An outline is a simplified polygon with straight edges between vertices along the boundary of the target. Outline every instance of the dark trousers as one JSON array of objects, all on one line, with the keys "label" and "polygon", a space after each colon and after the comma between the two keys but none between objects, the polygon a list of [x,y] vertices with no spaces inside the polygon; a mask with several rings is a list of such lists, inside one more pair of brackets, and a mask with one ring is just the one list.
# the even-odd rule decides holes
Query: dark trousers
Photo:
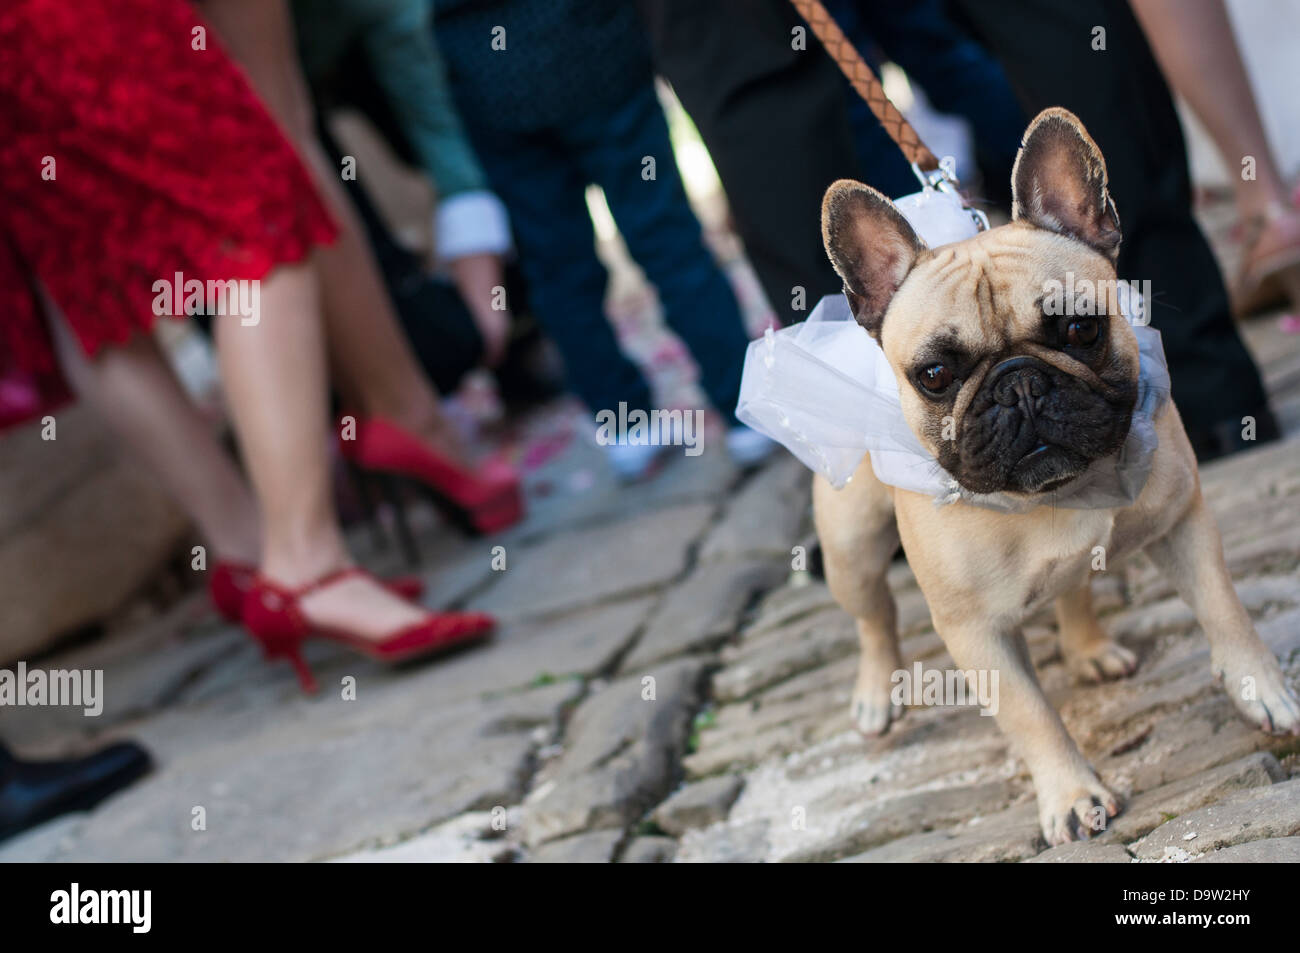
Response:
[{"label": "dark trousers", "polygon": [[[629,409],[651,409],[651,391],[639,368],[621,352],[602,305],[608,277],[595,252],[595,235],[585,202],[587,184],[599,184],[631,254],[656,288],[669,326],[686,344],[699,367],[701,383],[713,405],[733,422],[747,339],[738,303],[729,283],[709,253],[678,174],[666,123],[651,82],[647,82],[632,99],[607,113],[588,113],[568,126],[524,133],[493,130],[465,116],[477,154],[493,187],[509,211],[534,313],[562,354],[573,389],[594,413],[626,402]],[[643,177],[645,157],[655,159],[654,178]]]},{"label": "dark trousers", "polygon": [[[1240,417],[1261,414],[1266,402],[1258,371],[1237,334],[1219,267],[1191,212],[1191,192],[1184,140],[1170,93],[1136,20],[1123,0],[950,0],[952,6],[1001,62],[1030,116],[1049,106],[1064,106],[1080,117],[1104,155],[1124,235],[1117,270],[1121,279],[1150,280],[1154,299],[1150,304],[1153,325],[1161,331],[1170,367],[1174,400],[1195,443],[1200,432],[1241,429]],[[1106,50],[1092,50],[1093,30],[1105,28]]]},{"label": "dark trousers", "polygon": [[803,320],[822,295],[840,292],[842,283],[827,260],[820,233],[820,204],[827,187],[838,178],[861,178],[840,72],[809,32],[806,50],[792,50],[792,28],[804,24],[787,0],[640,0],[659,72],[667,79],[695,123],[721,177],[737,230],[765,293],[783,324]]}]

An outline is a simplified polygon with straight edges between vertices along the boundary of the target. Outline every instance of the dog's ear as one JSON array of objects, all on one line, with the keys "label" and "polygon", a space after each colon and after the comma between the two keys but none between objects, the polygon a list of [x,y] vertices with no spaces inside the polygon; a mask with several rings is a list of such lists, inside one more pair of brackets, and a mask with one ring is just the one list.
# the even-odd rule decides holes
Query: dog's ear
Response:
[{"label": "dog's ear", "polygon": [[822,229],[825,248],[832,264],[844,283],[844,291],[857,321],[878,341],[885,312],[892,298],[925,247],[901,213],[886,197],[876,190],[852,180],[839,180],[832,184],[825,195],[822,207]]},{"label": "dog's ear", "polygon": [[1102,154],[1077,117],[1063,108],[1051,108],[1040,113],[1027,128],[1012,172],[1013,218],[1082,241],[1114,262],[1118,255],[1121,238],[1119,217],[1107,188],[1107,171]]}]

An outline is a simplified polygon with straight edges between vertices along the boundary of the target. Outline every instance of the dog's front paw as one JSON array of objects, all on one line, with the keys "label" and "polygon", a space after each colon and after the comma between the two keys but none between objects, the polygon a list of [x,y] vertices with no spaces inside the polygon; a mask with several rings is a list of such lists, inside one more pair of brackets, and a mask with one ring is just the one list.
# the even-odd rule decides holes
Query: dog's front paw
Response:
[{"label": "dog's front paw", "polygon": [[1103,785],[1093,772],[1082,767],[1076,775],[1048,785],[1040,786],[1038,800],[1041,828],[1047,843],[1052,846],[1078,840],[1085,840],[1104,831],[1107,819],[1117,815],[1121,806],[1119,798]]},{"label": "dog's front paw", "polygon": [[1112,639],[1106,638],[1095,643],[1086,650],[1067,656],[1066,660],[1069,672],[1076,681],[1086,683],[1095,683],[1113,680],[1130,676],[1137,670],[1137,658],[1135,654]]},{"label": "dog's front paw", "polygon": [[900,719],[905,711],[904,706],[895,702],[893,698],[893,684],[890,678],[891,672],[860,667],[851,703],[850,714],[854,726],[862,735],[870,737],[884,734],[892,723]]},{"label": "dog's front paw", "polygon": [[1300,735],[1300,702],[1286,684],[1285,676],[1273,655],[1262,647],[1257,652],[1212,659],[1212,673],[1216,683],[1224,689],[1242,714],[1253,724],[1268,733]]}]

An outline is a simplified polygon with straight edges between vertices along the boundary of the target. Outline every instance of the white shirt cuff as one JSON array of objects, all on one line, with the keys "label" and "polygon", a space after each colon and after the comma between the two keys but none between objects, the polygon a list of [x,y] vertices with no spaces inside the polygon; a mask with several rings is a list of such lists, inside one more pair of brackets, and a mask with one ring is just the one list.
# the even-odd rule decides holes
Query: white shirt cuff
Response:
[{"label": "white shirt cuff", "polygon": [[507,214],[504,206],[494,193],[484,190],[457,194],[438,203],[435,214],[435,234],[437,257],[441,264],[473,254],[490,253],[504,255],[512,246]]}]

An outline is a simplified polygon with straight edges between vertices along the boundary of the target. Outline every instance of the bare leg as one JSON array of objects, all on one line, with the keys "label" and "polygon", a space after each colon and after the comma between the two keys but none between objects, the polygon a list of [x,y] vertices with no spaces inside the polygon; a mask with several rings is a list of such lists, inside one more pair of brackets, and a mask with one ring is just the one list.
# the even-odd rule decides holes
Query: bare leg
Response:
[{"label": "bare leg", "polygon": [[42,292],[43,303],[61,366],[75,394],[94,407],[116,434],[145,463],[198,526],[214,558],[251,564],[257,561],[259,534],[257,507],[248,484],[181,386],[151,334],[138,334],[123,346],[106,348],[96,360],[88,359],[54,302]]},{"label": "bare leg", "polygon": [[[289,587],[299,586],[351,563],[333,509],[331,483],[327,465],[328,447],[326,358],[319,312],[319,296],[311,265],[299,264],[279,269],[261,282],[261,322],[245,327],[233,313],[215,319],[219,361],[239,439],[265,517],[261,567],[265,576]],[[366,579],[348,578],[304,598],[302,610],[314,622],[348,629],[370,637],[381,637],[424,618],[422,611]]]},{"label": "bare leg", "polygon": [[[1271,205],[1287,205],[1287,189],[1273,158],[1223,0],[1133,0],[1133,8],[1174,91],[1184,98],[1204,124],[1228,166],[1234,183],[1238,208],[1244,219],[1264,213]],[[1254,157],[1257,177],[1252,181],[1241,179],[1241,162],[1246,155]]]},{"label": "bare leg", "polygon": [[341,185],[340,170],[332,166],[316,138],[310,100],[296,55],[290,14],[283,0],[206,0],[204,12],[305,161],[321,195],[342,231],[333,246],[318,250],[315,260],[326,320],[326,345],[336,385],[347,404],[365,415],[385,417],[429,439],[447,452],[456,452],[456,437],[440,412],[438,398],[402,335],[400,324],[364,236],[364,228]]}]

